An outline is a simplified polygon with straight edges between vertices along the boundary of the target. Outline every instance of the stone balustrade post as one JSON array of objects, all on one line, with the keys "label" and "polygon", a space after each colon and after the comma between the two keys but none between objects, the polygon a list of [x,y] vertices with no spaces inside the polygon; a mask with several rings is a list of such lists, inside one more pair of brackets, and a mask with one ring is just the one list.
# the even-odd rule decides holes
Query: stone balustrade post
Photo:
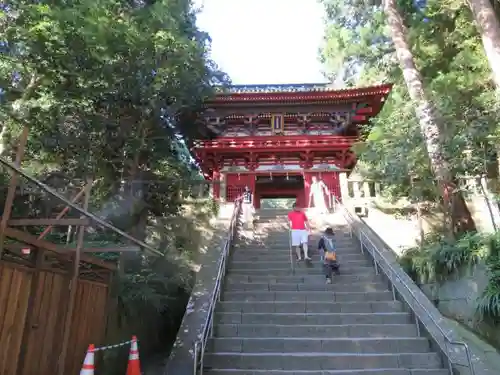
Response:
[{"label": "stone balustrade post", "polygon": [[360,182],[358,181],[353,181],[353,186],[354,198],[356,199],[361,198]]},{"label": "stone balustrade post", "polygon": [[226,202],[227,196],[227,184],[226,173],[221,173],[220,180],[220,202]]},{"label": "stone balustrade post", "polygon": [[364,181],[362,182],[363,186],[364,196],[366,198],[370,198],[370,185],[369,187],[370,182],[366,181]]},{"label": "stone balustrade post", "polygon": [[350,198],[349,194],[348,183],[347,174],[346,172],[343,172],[339,173],[339,182],[342,201],[345,202]]}]

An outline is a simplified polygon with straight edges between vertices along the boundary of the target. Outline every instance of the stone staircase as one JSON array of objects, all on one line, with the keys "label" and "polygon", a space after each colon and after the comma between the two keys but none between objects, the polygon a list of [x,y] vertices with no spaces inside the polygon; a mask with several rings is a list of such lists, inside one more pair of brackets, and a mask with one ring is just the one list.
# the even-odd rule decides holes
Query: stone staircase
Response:
[{"label": "stone staircase", "polygon": [[313,261],[309,266],[303,263],[296,264],[295,275],[290,272],[289,246],[285,212],[267,212],[261,214],[255,237],[251,239],[241,237],[233,250],[221,300],[216,309],[213,337],[210,341],[204,361],[204,372],[211,375],[329,375],[449,375],[439,354],[431,351],[430,343],[426,338],[420,337],[409,313],[405,312],[401,302],[395,301],[382,276],[376,275],[371,263],[360,251],[348,234],[348,230],[340,225],[335,228],[342,274],[335,277],[332,285],[325,283],[316,248],[318,236],[311,238],[310,244]]}]

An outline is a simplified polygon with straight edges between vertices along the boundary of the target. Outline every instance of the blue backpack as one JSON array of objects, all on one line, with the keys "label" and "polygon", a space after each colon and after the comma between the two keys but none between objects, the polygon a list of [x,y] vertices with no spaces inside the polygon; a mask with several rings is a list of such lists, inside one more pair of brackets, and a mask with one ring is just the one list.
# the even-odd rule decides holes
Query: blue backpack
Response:
[{"label": "blue backpack", "polygon": [[[332,253],[336,255],[335,239],[331,237],[324,236],[322,237],[325,247],[325,252]],[[322,259],[326,259],[325,256],[327,254],[323,254]],[[336,258],[333,260],[336,261]]]}]

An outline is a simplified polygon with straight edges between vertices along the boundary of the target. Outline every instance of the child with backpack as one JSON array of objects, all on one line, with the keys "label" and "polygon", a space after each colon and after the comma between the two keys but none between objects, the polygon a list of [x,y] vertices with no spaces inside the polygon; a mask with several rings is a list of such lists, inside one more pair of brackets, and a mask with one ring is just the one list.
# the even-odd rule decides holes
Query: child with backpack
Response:
[{"label": "child with backpack", "polygon": [[334,271],[337,275],[339,272],[339,267],[336,250],[334,234],[333,229],[329,227],[325,230],[324,234],[319,241],[318,245],[318,249],[320,253],[327,284],[331,284],[332,280],[332,275]]}]

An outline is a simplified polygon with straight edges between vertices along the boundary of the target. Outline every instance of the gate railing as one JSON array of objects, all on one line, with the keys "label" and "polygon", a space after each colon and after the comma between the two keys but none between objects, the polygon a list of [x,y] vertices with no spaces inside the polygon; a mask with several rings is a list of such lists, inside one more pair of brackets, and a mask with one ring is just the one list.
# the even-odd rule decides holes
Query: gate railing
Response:
[{"label": "gate railing", "polygon": [[206,346],[209,338],[213,336],[213,331],[215,308],[220,299],[222,289],[222,285],[226,274],[227,266],[231,248],[233,244],[235,236],[237,232],[238,221],[241,211],[241,199],[237,199],[234,203],[234,207],[231,219],[228,233],[221,256],[218,263],[218,269],[214,288],[212,292],[211,298],[209,303],[207,316],[198,340],[194,343],[193,354],[193,375],[203,375],[204,357]]},{"label": "gate railing", "polygon": [[[418,335],[420,335],[420,323],[424,326],[429,333],[441,348],[447,359],[450,374],[453,374],[453,365],[467,368],[470,375],[475,375],[474,367],[472,363],[470,350],[467,344],[461,341],[457,341],[452,338],[444,331],[428,309],[415,294],[406,281],[401,276],[373,242],[363,229],[361,229],[358,222],[350,211],[341,203],[337,199],[337,207],[341,209],[343,217],[348,224],[351,238],[354,235],[359,241],[362,252],[367,251],[372,257],[376,274],[383,273],[387,278],[390,284],[394,300],[397,298],[396,293],[397,291],[411,310],[414,317],[417,328]],[[429,324],[431,324],[437,329],[433,330],[429,329]],[[462,348],[464,355],[460,355],[458,348]],[[458,357],[462,357],[462,362]]]}]

